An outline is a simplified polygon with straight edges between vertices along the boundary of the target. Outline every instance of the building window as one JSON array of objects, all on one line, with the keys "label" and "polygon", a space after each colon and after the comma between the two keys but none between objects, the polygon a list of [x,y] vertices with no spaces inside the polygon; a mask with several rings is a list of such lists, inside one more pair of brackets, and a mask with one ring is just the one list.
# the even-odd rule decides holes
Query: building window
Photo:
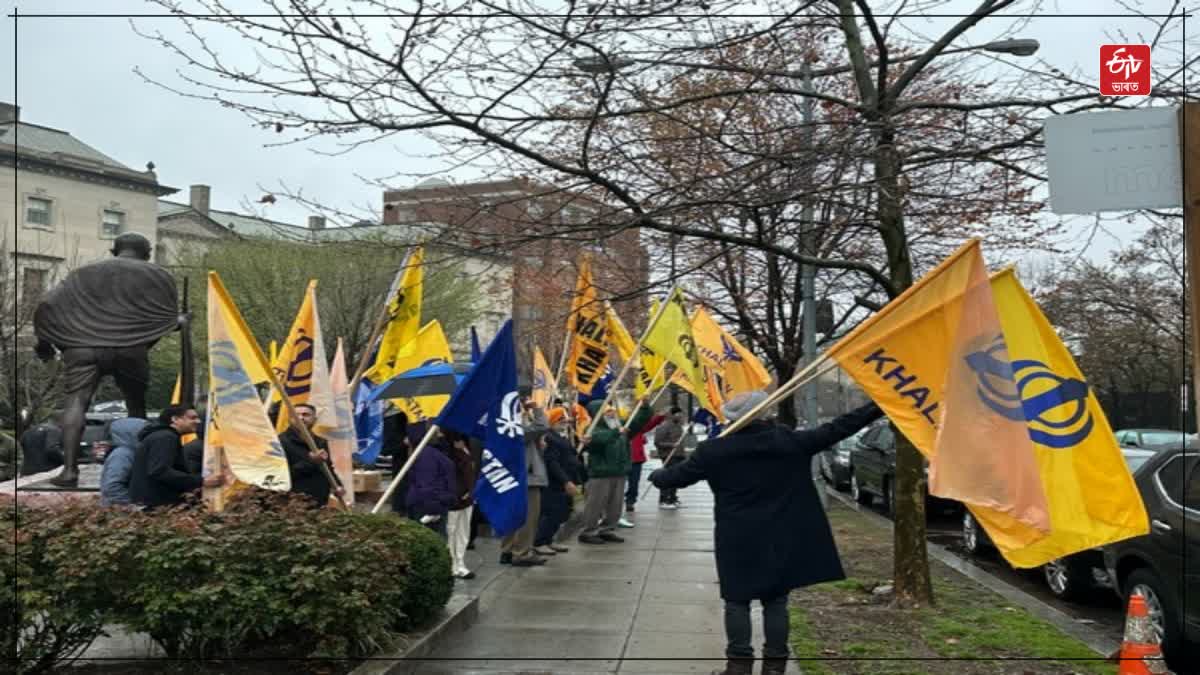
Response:
[{"label": "building window", "polygon": [[26,197],[26,220],[27,224],[44,227],[52,227],[52,201],[48,199],[37,197]]},{"label": "building window", "polygon": [[101,234],[102,238],[115,238],[121,234],[124,230],[125,213],[119,211],[107,210],[103,210],[102,223],[102,229]]}]

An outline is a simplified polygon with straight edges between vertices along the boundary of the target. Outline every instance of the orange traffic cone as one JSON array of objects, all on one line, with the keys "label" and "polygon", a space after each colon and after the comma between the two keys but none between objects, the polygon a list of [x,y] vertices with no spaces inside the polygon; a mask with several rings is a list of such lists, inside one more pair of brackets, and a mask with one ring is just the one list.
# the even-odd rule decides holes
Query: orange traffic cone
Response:
[{"label": "orange traffic cone", "polygon": [[1169,673],[1164,660],[1159,641],[1149,617],[1145,598],[1139,593],[1133,593],[1129,599],[1123,644],[1120,653],[1120,662],[1118,675],[1155,675]]}]

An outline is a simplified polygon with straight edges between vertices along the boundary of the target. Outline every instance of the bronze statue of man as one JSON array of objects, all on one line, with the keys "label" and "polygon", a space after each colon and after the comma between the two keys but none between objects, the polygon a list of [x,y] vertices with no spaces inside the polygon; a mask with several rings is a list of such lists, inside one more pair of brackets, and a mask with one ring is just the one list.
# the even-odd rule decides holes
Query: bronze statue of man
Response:
[{"label": "bronze statue of man", "polygon": [[180,313],[175,280],[164,268],[150,262],[151,244],[143,235],[128,232],[117,237],[111,251],[114,257],[76,268],[44,298],[35,311],[34,322],[38,357],[45,361],[52,359],[56,349],[62,353],[64,400],[60,424],[63,436],[64,470],[50,482],[63,488],[78,485],[77,462],[86,411],[102,376],[111,375],[124,396],[129,416],[146,418],[146,394],[150,372],[148,351],[157,341],[186,322],[186,316]]}]

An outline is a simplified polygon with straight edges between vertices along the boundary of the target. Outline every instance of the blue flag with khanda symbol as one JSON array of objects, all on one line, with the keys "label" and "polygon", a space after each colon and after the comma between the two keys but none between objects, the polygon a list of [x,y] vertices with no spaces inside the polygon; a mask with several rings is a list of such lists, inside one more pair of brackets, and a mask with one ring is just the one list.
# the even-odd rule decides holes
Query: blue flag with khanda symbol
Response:
[{"label": "blue flag with khanda symbol", "polygon": [[504,325],[469,373],[456,390],[436,421],[437,426],[481,439],[484,445],[479,479],[475,487],[474,497],[496,533],[501,536],[514,532],[525,523],[527,503],[527,477],[521,404],[517,386],[517,367],[511,319]]}]

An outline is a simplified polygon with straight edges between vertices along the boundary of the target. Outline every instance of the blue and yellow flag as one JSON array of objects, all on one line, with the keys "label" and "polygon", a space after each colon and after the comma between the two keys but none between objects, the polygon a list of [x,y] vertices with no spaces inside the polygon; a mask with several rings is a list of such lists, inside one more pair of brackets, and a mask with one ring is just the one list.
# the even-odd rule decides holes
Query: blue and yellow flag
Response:
[{"label": "blue and yellow flag", "polygon": [[[306,403],[312,405],[316,413],[316,424],[312,432],[324,437],[332,427],[336,426],[332,391],[316,298],[317,280],[311,280],[307,286],[301,306],[284,343],[277,353],[272,368],[292,404]],[[284,405],[280,409],[275,429],[279,434],[287,431],[289,424],[288,408]],[[278,401],[278,393],[272,397]]]},{"label": "blue and yellow flag", "polygon": [[719,390],[723,399],[728,400],[739,394],[755,390],[764,390],[770,386],[773,379],[760,360],[722,327],[702,308],[697,307],[693,314],[692,327],[697,347],[702,361],[719,380]]},{"label": "blue and yellow flag", "polygon": [[[930,463],[930,493],[990,510],[1008,519],[994,543],[1003,551],[1026,546],[1046,536],[1051,524],[1031,442],[1023,420],[991,411],[975,394],[977,384],[966,365],[984,357],[1001,328],[978,240],[972,240],[826,352],[859,384]],[[1001,364],[994,369],[985,385],[1004,392],[1014,387],[1012,374]]]},{"label": "blue and yellow flag", "polygon": [[[1073,553],[1149,533],[1149,523],[1144,504],[1102,408],[1064,343],[1010,268],[991,277],[991,286],[1003,327],[1003,340],[990,347],[991,358],[1010,364],[1018,390],[1007,396],[980,385],[979,394],[998,414],[1027,419],[1028,433],[1033,442],[1041,481],[1048,500],[1051,525],[1050,535],[1028,546],[1003,553],[1017,567],[1034,567]],[[971,509],[990,534],[997,526],[994,516],[985,510]],[[982,383],[986,364],[973,364]]]},{"label": "blue and yellow flag", "polygon": [[[439,321],[435,320],[422,327],[415,339],[404,346],[390,363],[390,367],[379,377],[373,375],[368,378],[373,382],[382,383],[395,376],[418,368],[439,364],[453,364],[454,360],[449,344]],[[431,395],[408,398],[391,399],[392,403],[405,412],[410,422],[418,422],[436,417],[449,400],[450,395]]]},{"label": "blue and yellow flag", "polygon": [[[221,498],[236,490],[239,483],[286,492],[291,487],[288,462],[257,392],[251,371],[255,365],[265,371],[265,358],[224,288],[215,272],[209,272],[207,309],[210,404],[208,410],[208,431],[205,438],[205,459],[206,475],[213,471],[224,471],[227,476],[226,485],[215,490],[206,490],[206,498],[221,504]],[[244,363],[243,349],[250,352],[251,364]]]}]

